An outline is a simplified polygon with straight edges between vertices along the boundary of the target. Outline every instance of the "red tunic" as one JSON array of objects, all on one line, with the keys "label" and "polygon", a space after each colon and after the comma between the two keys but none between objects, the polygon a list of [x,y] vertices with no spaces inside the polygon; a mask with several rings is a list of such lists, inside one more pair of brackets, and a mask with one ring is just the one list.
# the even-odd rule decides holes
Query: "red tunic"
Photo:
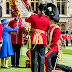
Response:
[{"label": "red tunic", "polygon": [[[11,33],[11,42],[15,44],[22,44],[22,31],[24,34],[23,29],[23,28],[24,27],[20,26],[16,33]],[[9,22],[9,26],[12,28],[15,28],[17,25],[17,23],[12,20],[12,21]]]},{"label": "red tunic", "polygon": [[2,40],[2,24],[0,24],[0,43]]},{"label": "red tunic", "polygon": [[[50,47],[51,49],[49,50],[52,50],[56,52],[58,52],[58,48],[57,43],[60,38],[61,31],[60,28],[55,28],[55,30],[54,30],[52,38]],[[49,32],[49,37],[50,35],[51,30],[55,27],[53,26],[51,26]]]},{"label": "red tunic", "polygon": [[65,35],[62,35],[62,39],[65,40]]},{"label": "red tunic", "polygon": [[[38,14],[34,15],[29,16],[31,17],[26,17],[25,21],[28,22],[32,23],[31,24],[31,28],[39,29],[42,30],[47,31],[48,30],[47,26],[48,28],[50,24],[50,19],[44,15]],[[43,40],[43,44],[46,45],[47,43],[47,41],[46,34],[42,33],[39,35],[41,35]],[[37,33],[33,32],[31,34],[31,43],[33,41],[34,35]],[[39,40],[38,43],[36,44],[39,44]]]},{"label": "red tunic", "polygon": [[66,41],[69,41],[69,35],[67,33],[66,37]]}]

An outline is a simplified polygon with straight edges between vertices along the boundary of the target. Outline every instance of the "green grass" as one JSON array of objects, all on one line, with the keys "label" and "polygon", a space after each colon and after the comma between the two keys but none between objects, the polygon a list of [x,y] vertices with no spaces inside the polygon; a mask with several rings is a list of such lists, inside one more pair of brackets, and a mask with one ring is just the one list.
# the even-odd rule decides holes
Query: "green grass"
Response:
[{"label": "green grass", "polygon": [[[26,66],[25,61],[28,60],[28,56],[27,58],[26,53],[28,50],[27,51],[26,46],[24,46],[21,51],[22,52],[20,58],[20,67],[24,67],[22,68],[14,68],[10,67],[11,65],[11,58],[9,58],[9,60],[8,67],[9,65],[10,69],[2,69],[1,67],[0,72],[31,72],[31,69],[29,68],[25,68]],[[72,66],[72,46],[69,46],[63,49],[63,62],[58,61],[59,64],[63,64],[68,66]],[[0,64],[1,66],[1,62]]]},{"label": "green grass", "polygon": [[72,50],[67,49],[63,49],[63,54],[65,54],[72,55]]}]

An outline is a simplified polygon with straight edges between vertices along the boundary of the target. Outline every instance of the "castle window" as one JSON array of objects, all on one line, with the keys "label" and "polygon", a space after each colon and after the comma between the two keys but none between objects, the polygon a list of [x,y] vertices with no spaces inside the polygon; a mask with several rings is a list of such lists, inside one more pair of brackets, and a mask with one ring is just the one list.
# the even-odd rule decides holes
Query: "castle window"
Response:
[{"label": "castle window", "polygon": [[64,22],[60,22],[56,24],[60,27],[61,31],[62,32],[66,32],[67,28],[66,30],[66,24],[68,23]]},{"label": "castle window", "polygon": [[56,0],[56,4],[58,8],[60,16],[61,15],[66,15],[67,11],[67,0]]},{"label": "castle window", "polygon": [[61,26],[61,32],[65,32],[65,25],[63,23]]},{"label": "castle window", "polygon": [[0,5],[0,17],[2,17],[2,7]]},{"label": "castle window", "polygon": [[39,0],[31,0],[31,5],[34,11],[37,11],[38,10]]},{"label": "castle window", "polygon": [[34,9],[34,3],[31,3],[32,9],[33,11]]},{"label": "castle window", "polygon": [[6,14],[9,14],[9,2],[6,2]]}]

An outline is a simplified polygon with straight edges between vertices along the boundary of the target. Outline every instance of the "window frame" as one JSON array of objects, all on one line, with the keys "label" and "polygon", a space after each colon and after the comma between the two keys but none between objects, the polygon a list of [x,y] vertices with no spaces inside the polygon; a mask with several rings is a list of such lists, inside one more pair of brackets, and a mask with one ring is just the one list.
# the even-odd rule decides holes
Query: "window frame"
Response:
[{"label": "window frame", "polygon": [[[58,0],[59,1],[55,0],[55,5],[57,6],[58,1],[60,4],[60,15],[67,15],[67,0],[64,1],[64,0],[63,1],[61,0],[60,1]],[[65,11],[64,9],[65,14],[62,14],[62,3],[65,3]]]},{"label": "window frame", "polygon": [[[7,3],[8,1],[9,5],[9,9],[10,9],[10,1],[8,0],[5,2]],[[9,15],[11,14],[9,10],[9,13],[9,14],[6,13],[6,9],[5,10],[6,15]],[[7,8],[6,4],[5,3],[6,8]]]},{"label": "window frame", "polygon": [[67,26],[67,22],[60,22],[55,24],[59,25],[58,24],[60,25],[60,29],[61,29],[61,26],[64,25],[65,25],[65,33],[67,29],[68,30]]},{"label": "window frame", "polygon": [[30,1],[30,6],[32,2],[33,4],[34,2],[34,11],[36,11],[36,4],[37,2],[39,6],[39,0],[38,1],[34,0],[31,1],[31,0]]},{"label": "window frame", "polygon": [[[8,14],[7,12],[7,2],[9,4],[9,8],[10,6],[10,5],[8,1],[7,0],[6,5],[6,14]],[[10,15],[10,10],[9,13]]]}]

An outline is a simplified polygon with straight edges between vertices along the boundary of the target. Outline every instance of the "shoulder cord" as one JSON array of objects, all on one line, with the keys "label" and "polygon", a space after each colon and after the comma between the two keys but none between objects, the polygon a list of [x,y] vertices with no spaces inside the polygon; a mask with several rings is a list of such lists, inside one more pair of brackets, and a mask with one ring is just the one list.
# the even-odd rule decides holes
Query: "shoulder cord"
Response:
[{"label": "shoulder cord", "polygon": [[[56,27],[54,27],[50,33],[49,43],[50,44],[46,47],[50,49],[51,42],[53,34],[54,31]],[[48,34],[48,36],[49,36],[49,35]]]}]

